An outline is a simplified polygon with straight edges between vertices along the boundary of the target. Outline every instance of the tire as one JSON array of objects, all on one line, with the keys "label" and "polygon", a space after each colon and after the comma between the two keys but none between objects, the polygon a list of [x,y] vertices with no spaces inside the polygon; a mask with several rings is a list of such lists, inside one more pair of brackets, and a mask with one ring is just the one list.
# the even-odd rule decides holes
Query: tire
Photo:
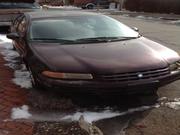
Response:
[{"label": "tire", "polygon": [[151,89],[153,90],[149,90],[144,92],[139,95],[140,97],[140,98],[142,105],[155,105],[153,104],[157,103],[158,97],[157,90],[159,89]]},{"label": "tire", "polygon": [[149,96],[148,95],[152,96],[150,95],[157,95],[157,90],[159,89],[154,89],[146,91],[142,94]]},{"label": "tire", "polygon": [[16,48],[14,46],[14,44],[12,50],[16,51]]},{"label": "tire", "polygon": [[142,95],[140,98],[142,105],[146,106],[147,105],[153,105],[157,103],[158,97],[157,93],[153,93],[155,94]]},{"label": "tire", "polygon": [[92,4],[90,4],[85,7],[88,9],[94,9],[94,5]]},{"label": "tire", "polygon": [[32,84],[33,87],[38,89],[42,88],[42,84],[37,80],[37,75],[33,72],[32,68],[29,67],[29,70]]},{"label": "tire", "polygon": [[80,7],[83,9],[86,9],[86,7],[84,6]]}]

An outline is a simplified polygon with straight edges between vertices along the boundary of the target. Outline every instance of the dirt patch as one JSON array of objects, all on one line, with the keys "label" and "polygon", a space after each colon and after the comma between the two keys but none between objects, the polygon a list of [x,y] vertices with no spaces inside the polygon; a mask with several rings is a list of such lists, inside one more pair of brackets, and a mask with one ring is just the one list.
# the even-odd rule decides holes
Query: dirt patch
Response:
[{"label": "dirt patch", "polygon": [[34,135],[58,135],[56,134],[63,135],[88,135],[88,133],[84,130],[80,128],[78,123],[65,123],[49,122],[38,122],[36,123],[35,124]]}]

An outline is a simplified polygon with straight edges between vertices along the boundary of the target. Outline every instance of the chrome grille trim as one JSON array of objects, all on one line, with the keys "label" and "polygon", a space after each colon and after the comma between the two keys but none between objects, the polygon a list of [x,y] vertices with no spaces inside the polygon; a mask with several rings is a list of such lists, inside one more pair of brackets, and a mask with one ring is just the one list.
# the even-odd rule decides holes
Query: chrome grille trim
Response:
[{"label": "chrome grille trim", "polygon": [[[161,77],[166,75],[170,74],[170,72],[169,68],[163,68],[161,69],[149,70],[145,71],[133,72],[125,73],[113,74],[101,75],[97,75],[94,77],[98,80],[107,81],[131,81],[138,80],[149,79]],[[142,77],[138,77],[139,73],[140,74],[144,75]]]}]

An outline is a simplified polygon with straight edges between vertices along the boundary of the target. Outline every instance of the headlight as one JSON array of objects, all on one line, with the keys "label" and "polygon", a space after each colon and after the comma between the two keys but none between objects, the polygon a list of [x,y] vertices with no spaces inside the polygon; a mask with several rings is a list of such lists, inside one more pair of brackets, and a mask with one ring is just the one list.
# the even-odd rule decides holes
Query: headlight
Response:
[{"label": "headlight", "polygon": [[90,74],[75,73],[66,73],[54,72],[48,71],[44,71],[41,73],[45,76],[56,79],[83,79],[81,80],[93,79],[93,76]]},{"label": "headlight", "polygon": [[179,61],[175,63],[170,65],[170,67],[169,65],[170,71],[180,70],[180,61]]}]

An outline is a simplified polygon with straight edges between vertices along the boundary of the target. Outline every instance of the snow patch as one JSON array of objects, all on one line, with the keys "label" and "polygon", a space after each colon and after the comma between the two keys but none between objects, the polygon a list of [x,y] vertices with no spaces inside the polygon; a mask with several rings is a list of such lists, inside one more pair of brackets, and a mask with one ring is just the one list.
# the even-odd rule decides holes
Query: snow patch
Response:
[{"label": "snow patch", "polygon": [[175,98],[173,101],[165,103],[164,105],[172,109],[179,110],[180,108],[180,98]]},{"label": "snow patch", "polygon": [[12,41],[12,40],[7,38],[6,35],[4,35],[0,34],[0,40],[4,41],[2,42],[11,43]]},{"label": "snow patch", "polygon": [[158,99],[159,102],[168,100],[168,98],[166,97],[162,97]]},{"label": "snow patch", "polygon": [[22,70],[17,70],[14,72],[15,78],[13,78],[13,81],[14,83],[22,88],[27,88],[27,89],[32,87],[32,85],[30,77],[30,73],[28,71],[21,69]]},{"label": "snow patch", "polygon": [[8,49],[6,49],[1,52],[1,53],[4,57],[4,59],[10,63],[14,63],[18,61],[16,60],[19,56],[19,55],[16,51]]},{"label": "snow patch", "polygon": [[159,20],[159,19],[154,17],[148,16],[143,16],[140,15],[135,17],[135,18],[139,19],[152,20]]},{"label": "snow patch", "polygon": [[147,17],[148,20],[152,20],[156,18],[151,17]]},{"label": "snow patch", "polygon": [[164,106],[175,110],[179,110],[180,108],[180,98],[169,99],[166,97],[163,97],[159,98],[158,102],[159,101],[161,106]]},{"label": "snow patch", "polygon": [[178,21],[172,21],[170,22],[171,24],[180,25],[180,20],[176,20]]},{"label": "snow patch", "polygon": [[127,111],[123,112],[114,112],[111,110],[106,110],[99,112],[92,112],[88,111],[82,112],[77,112],[71,115],[64,116],[62,119],[62,120],[66,120],[77,121],[79,120],[81,116],[83,116],[85,121],[89,122],[90,123],[94,122],[92,121],[97,121],[99,120],[111,118],[124,115],[129,114],[140,111],[144,111],[149,109],[152,108],[156,108],[160,106],[158,105],[155,105],[151,106],[144,106],[136,108],[128,109]]},{"label": "snow patch", "polygon": [[27,70],[24,64],[20,64],[22,63],[19,57],[20,57],[17,51],[11,49],[13,49],[12,41],[8,39],[7,39],[5,35],[0,35],[0,40],[2,40],[1,44],[0,42],[0,47],[3,47],[4,48],[1,53],[4,57],[4,58],[8,63],[4,64],[7,66],[15,70],[14,73],[14,77],[16,77],[11,80],[14,82],[14,83],[22,88],[31,88],[32,86],[31,81],[30,74]]},{"label": "snow patch", "polygon": [[130,16],[128,14],[124,14],[121,16],[128,17]]},{"label": "snow patch", "polygon": [[136,16],[135,18],[140,19],[146,19],[146,17],[144,16],[138,15],[140,16]]},{"label": "snow patch", "polygon": [[22,88],[27,88],[27,89],[32,87],[31,78],[30,77],[30,73],[31,72],[27,71],[25,64],[23,64],[19,65],[19,67],[20,69],[15,70],[14,73],[15,78],[13,78],[13,81],[14,83]]},{"label": "snow patch", "polygon": [[94,121],[98,121],[98,120],[110,118],[115,117],[121,115],[117,112],[113,112],[109,110],[105,110],[107,111],[99,112],[76,112],[75,114],[66,116],[63,118],[61,119],[63,120],[67,120],[69,119],[73,121],[78,121],[81,116],[83,116],[85,120],[86,121],[90,123],[92,123]]},{"label": "snow patch", "polygon": [[27,119],[31,117],[32,115],[28,112],[29,108],[27,105],[23,105],[23,106],[15,108],[12,109],[11,118],[14,119]]},{"label": "snow patch", "polygon": [[[4,49],[13,49],[12,43],[1,41],[0,42],[0,47]],[[1,35],[0,34],[0,36],[1,36]]]},{"label": "snow patch", "polygon": [[81,8],[73,6],[53,6],[43,5],[43,8],[52,9],[74,9],[72,10],[77,9],[81,9]]}]

